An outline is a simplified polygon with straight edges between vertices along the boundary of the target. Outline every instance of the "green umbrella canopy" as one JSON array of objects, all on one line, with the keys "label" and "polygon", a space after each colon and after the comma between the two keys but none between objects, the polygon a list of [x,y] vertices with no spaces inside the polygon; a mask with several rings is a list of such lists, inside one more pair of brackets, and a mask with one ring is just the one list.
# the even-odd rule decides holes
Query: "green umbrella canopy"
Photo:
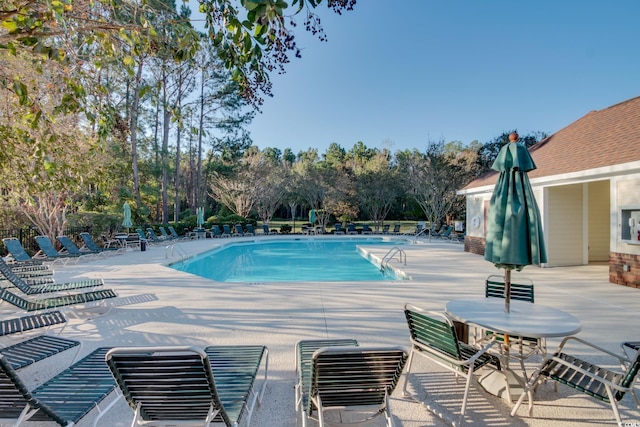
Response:
[{"label": "green umbrella canopy", "polygon": [[485,259],[493,263],[496,267],[505,269],[506,299],[509,304],[510,271],[514,269],[519,271],[526,265],[546,263],[547,257],[544,241],[540,213],[526,172],[536,169],[536,165],[525,146],[517,142],[517,134],[510,136],[511,142],[502,147],[492,167],[500,173],[490,201],[487,224]]},{"label": "green umbrella canopy", "polygon": [[132,215],[130,206],[126,201],[123,206],[123,212],[124,218],[122,224],[123,227],[129,228],[133,226],[132,221]]},{"label": "green umbrella canopy", "polygon": [[201,228],[203,225],[205,221],[204,220],[204,211],[202,207],[198,208],[197,209],[197,224],[198,228]]},{"label": "green umbrella canopy", "polygon": [[309,221],[311,224],[315,224],[316,218],[316,211],[313,209],[312,208],[309,212]]}]

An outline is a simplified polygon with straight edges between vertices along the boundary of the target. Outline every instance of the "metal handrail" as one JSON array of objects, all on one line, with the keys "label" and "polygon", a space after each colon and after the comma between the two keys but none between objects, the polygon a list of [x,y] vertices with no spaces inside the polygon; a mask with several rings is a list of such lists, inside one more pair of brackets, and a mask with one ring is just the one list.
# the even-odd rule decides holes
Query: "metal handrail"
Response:
[{"label": "metal handrail", "polygon": [[387,268],[389,261],[391,261],[397,253],[399,262],[406,266],[406,252],[399,247],[395,246],[389,250],[386,255],[382,258],[381,265],[381,269],[383,272]]},{"label": "metal handrail", "polygon": [[165,248],[165,258],[169,258],[169,256],[173,256],[176,251],[181,257],[181,261],[185,261],[184,260],[188,255],[184,249],[180,246],[176,244],[172,244],[174,245],[170,245]]}]

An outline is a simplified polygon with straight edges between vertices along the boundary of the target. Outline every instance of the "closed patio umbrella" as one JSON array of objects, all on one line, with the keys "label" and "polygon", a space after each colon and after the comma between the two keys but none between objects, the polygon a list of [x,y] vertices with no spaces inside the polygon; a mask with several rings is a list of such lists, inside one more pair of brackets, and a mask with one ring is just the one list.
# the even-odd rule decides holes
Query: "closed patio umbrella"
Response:
[{"label": "closed patio umbrella", "polygon": [[197,227],[201,229],[205,221],[204,220],[204,211],[202,207],[198,208],[197,209]]},{"label": "closed patio umbrella", "polygon": [[527,172],[537,168],[527,149],[523,144],[517,142],[519,136],[515,132],[509,135],[510,142],[501,148],[492,168],[500,173],[490,201],[488,214],[485,259],[495,264],[497,268],[505,269],[505,312],[510,312],[510,298],[511,270],[519,271],[527,265],[546,263],[547,259],[543,236],[540,213],[528,178]]},{"label": "closed patio umbrella", "polygon": [[309,212],[309,221],[312,225],[315,224],[316,218],[316,211],[313,209],[312,208]]},{"label": "closed patio umbrella", "polygon": [[132,215],[130,206],[126,201],[123,206],[123,212],[124,218],[122,224],[122,226],[128,229],[133,226],[132,221]]}]

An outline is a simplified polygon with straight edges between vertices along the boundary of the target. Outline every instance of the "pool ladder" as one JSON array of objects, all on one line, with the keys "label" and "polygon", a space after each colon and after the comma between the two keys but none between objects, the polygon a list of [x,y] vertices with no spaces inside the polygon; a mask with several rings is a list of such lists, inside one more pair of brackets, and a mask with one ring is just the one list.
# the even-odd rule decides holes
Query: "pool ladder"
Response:
[{"label": "pool ladder", "polygon": [[180,246],[176,244],[172,244],[174,245],[170,245],[165,248],[165,258],[169,258],[169,256],[173,256],[176,251],[180,256],[182,262],[188,256],[185,250]]},{"label": "pool ladder", "polygon": [[381,262],[380,271],[384,273],[387,269],[389,263],[397,254],[399,262],[406,266],[406,255],[405,251],[395,245],[393,248],[391,248],[383,258]]}]

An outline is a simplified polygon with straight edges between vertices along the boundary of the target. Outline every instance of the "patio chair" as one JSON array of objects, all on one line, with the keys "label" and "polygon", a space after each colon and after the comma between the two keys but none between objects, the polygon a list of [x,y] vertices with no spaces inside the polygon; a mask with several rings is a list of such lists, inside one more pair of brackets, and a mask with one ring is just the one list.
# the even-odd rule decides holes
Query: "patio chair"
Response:
[{"label": "patio chair", "polygon": [[[471,346],[459,340],[453,321],[444,312],[427,311],[406,303],[404,309],[405,315],[409,329],[412,348],[410,353],[403,391],[406,396],[410,395],[407,389],[408,379],[415,356],[422,356],[451,371],[457,376],[466,377],[466,382],[461,410],[457,425],[462,425],[466,408],[471,381],[478,381],[474,374],[479,369],[486,366],[501,370],[500,358],[487,352],[493,347],[501,344],[496,341],[492,341],[480,349]],[[433,410],[427,403],[422,403],[437,416],[441,416],[440,412]]]},{"label": "patio chair", "polygon": [[3,242],[14,261],[22,265],[42,265],[42,261],[33,259],[26,251],[22,245],[22,243],[17,238],[14,237],[10,238],[3,238]]},{"label": "patio chair", "polygon": [[[80,249],[81,253],[84,250],[88,251],[92,253],[112,254],[116,254],[120,248],[116,247],[110,247],[110,245],[106,247],[100,247],[93,239],[90,233],[86,232],[82,232],[79,234],[84,244]],[[117,241],[113,242],[117,245]]]},{"label": "patio chair", "polygon": [[93,409],[108,410],[117,400],[113,399],[104,409],[99,406],[104,400],[115,388],[115,383],[104,360],[108,348],[99,348],[50,379],[43,384],[30,391],[5,357],[0,357],[0,419],[6,422],[10,420],[14,421],[13,426],[23,426],[25,421],[42,421],[55,422],[62,426],[70,426],[76,424]]},{"label": "patio chair", "polygon": [[231,229],[229,224],[223,224],[223,228],[222,237],[231,237],[232,235]]},{"label": "patio chair", "polygon": [[[554,381],[554,388],[557,388],[557,383],[563,384],[582,392],[603,402],[610,404],[618,425],[623,425],[620,416],[617,404],[628,391],[633,394],[637,409],[640,409],[637,396],[634,388],[640,368],[640,352],[636,351],[634,357],[630,359],[576,337],[568,337],[563,340],[554,354],[544,358],[539,367],[535,370],[526,386],[524,391],[511,411],[511,416],[515,415],[526,397],[529,402],[528,416],[533,416],[533,391],[540,380],[549,379]],[[564,352],[565,345],[571,342],[576,342],[588,347],[590,351],[596,350],[598,354],[615,360],[625,368],[617,371],[597,365]]]},{"label": "patio chair", "polygon": [[372,234],[373,231],[368,224],[363,224],[362,234],[364,235],[367,234]]},{"label": "patio chair", "polygon": [[306,427],[309,418],[313,418],[315,412],[320,427],[330,424],[324,419],[327,411],[358,411],[358,421],[345,421],[345,424],[360,424],[373,419],[381,415],[385,415],[387,427],[393,426],[389,405],[389,398],[398,383],[407,359],[407,352],[401,347],[358,347],[355,340],[313,340],[298,342],[296,346],[296,369],[297,373],[296,396],[296,410],[301,413],[303,427]]},{"label": "patio chair", "polygon": [[[509,336],[509,344],[510,348],[516,347],[519,353],[515,354],[509,351],[509,357],[519,361],[526,382],[527,376],[524,361],[538,352],[544,356],[546,352],[546,342],[543,338],[539,338],[515,336]],[[519,283],[511,283],[510,287],[511,291],[511,299],[532,303],[535,301],[534,292],[534,285],[531,279],[523,277],[518,277]],[[505,288],[504,277],[499,275],[491,275],[485,281],[485,297],[490,298],[505,298]],[[481,337],[476,337],[476,344],[480,344],[494,339],[500,342],[504,342],[505,335],[485,330]]]},{"label": "patio chair", "polygon": [[400,234],[401,232],[401,224],[394,224],[394,227],[391,233],[391,234],[396,235]]},{"label": "patio chair", "polygon": [[185,240],[186,238],[186,236],[180,236],[172,225],[170,225],[169,224],[168,229],[172,237],[177,240]]},{"label": "patio chair", "polygon": [[32,257],[36,259],[41,259],[45,261],[54,262],[60,261],[66,264],[69,260],[73,260],[78,261],[81,255],[77,254],[63,253],[56,250],[51,239],[47,236],[43,235],[35,236],[35,240],[40,250]]},{"label": "patio chair", "polygon": [[0,275],[4,277],[14,286],[26,295],[30,295],[54,292],[66,291],[85,288],[94,288],[104,285],[103,279],[91,279],[65,283],[53,283],[46,281],[41,284],[30,284],[24,279],[15,274],[1,258],[0,260]]},{"label": "patio chair", "polygon": [[382,230],[381,234],[385,235],[390,234],[389,232],[390,226],[389,224],[383,224],[382,229]]},{"label": "patio chair", "polygon": [[268,235],[275,235],[279,233],[275,230],[270,230],[270,228],[268,224],[263,224],[263,234]]},{"label": "patio chair", "polygon": [[[122,394],[134,411],[132,426],[147,425],[210,425],[214,423],[222,423],[228,427],[237,426],[244,418],[248,426],[256,403],[260,403],[266,384],[268,365],[268,352],[265,346],[211,346],[203,350],[191,347],[121,347],[110,350],[106,356],[106,361]],[[257,393],[255,387],[256,377],[262,365],[264,372],[261,388]]]},{"label": "patio chair", "polygon": [[335,223],[334,225],[334,229],[333,234],[338,235],[344,235],[345,233],[345,231],[342,225],[342,223]]},{"label": "patio chair", "polygon": [[245,235],[250,236],[255,236],[255,230],[252,223],[247,223],[246,226],[247,230],[245,233]]}]

